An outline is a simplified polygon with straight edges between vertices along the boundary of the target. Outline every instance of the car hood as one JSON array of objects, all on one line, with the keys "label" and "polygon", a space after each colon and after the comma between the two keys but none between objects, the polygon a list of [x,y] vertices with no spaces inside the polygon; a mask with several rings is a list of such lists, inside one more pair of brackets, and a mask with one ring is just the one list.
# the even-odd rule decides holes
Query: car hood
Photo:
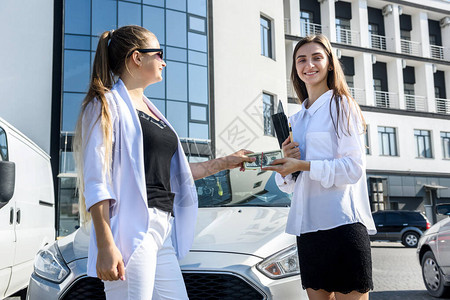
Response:
[{"label": "car hood", "polygon": [[191,250],[198,251],[230,252],[237,253],[249,254],[264,258],[295,243],[295,237],[285,233],[286,220],[289,208],[285,207],[217,207],[213,208],[203,208],[199,210],[194,242]]},{"label": "car hood", "polygon": [[[192,251],[217,252],[227,252],[253,255],[262,258],[269,256],[295,243],[295,237],[285,233],[286,220],[289,208],[285,207],[214,207],[212,208],[200,208],[198,214],[194,242],[191,248]],[[61,239],[57,243],[64,260],[68,263],[78,259],[86,258],[88,253],[89,239],[89,230],[90,226],[88,225]]]}]

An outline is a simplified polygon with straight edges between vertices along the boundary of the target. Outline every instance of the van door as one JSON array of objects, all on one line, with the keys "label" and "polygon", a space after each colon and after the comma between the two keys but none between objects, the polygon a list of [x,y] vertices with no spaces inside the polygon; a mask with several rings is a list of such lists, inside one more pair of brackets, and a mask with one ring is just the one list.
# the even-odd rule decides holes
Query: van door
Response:
[{"label": "van door", "polygon": [[[0,298],[3,298],[10,281],[12,267],[13,265],[16,246],[15,225],[15,202],[14,197],[6,204],[0,204]],[[8,144],[8,137],[6,131],[2,128],[0,123],[0,160],[5,161],[9,161]]]},{"label": "van door", "polygon": [[26,287],[33,270],[33,265],[35,256],[41,247],[55,240],[54,213],[54,199],[51,169],[49,159],[34,145],[26,139],[15,133],[11,133],[9,140],[10,161],[15,162],[16,180],[15,185],[16,187],[14,196],[15,202],[15,239],[16,248],[10,281],[6,294],[11,294]]}]

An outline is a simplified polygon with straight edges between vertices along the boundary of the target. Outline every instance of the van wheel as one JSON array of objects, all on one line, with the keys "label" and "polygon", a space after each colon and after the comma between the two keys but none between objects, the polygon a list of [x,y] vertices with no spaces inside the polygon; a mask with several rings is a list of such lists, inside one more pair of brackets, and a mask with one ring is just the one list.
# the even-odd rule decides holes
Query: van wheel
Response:
[{"label": "van wheel", "polygon": [[421,262],[422,270],[422,274],[425,285],[430,295],[434,297],[441,297],[449,294],[449,287],[446,287],[445,284],[444,277],[436,260],[432,252],[433,251],[427,251],[424,255]]},{"label": "van wheel", "polygon": [[419,239],[419,234],[418,234],[415,232],[407,232],[403,235],[402,240],[402,244],[406,247],[413,248],[417,247]]}]

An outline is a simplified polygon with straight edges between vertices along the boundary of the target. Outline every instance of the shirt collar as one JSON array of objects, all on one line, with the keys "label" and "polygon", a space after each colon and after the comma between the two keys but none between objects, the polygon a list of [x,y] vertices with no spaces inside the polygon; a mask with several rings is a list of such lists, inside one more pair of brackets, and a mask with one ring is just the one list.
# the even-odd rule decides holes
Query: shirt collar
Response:
[{"label": "shirt collar", "polygon": [[328,91],[324,93],[307,109],[306,108],[307,98],[302,104],[302,109],[306,109],[304,110],[309,113],[310,116],[314,115],[317,110],[325,103],[330,99],[332,94],[333,90],[328,90]]}]

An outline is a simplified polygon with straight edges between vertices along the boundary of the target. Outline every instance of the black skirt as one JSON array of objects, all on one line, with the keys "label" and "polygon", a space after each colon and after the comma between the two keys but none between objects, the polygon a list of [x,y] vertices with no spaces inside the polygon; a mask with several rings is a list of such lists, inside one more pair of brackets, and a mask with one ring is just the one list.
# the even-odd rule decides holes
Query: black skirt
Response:
[{"label": "black skirt", "polygon": [[372,266],[370,242],[366,227],[360,223],[341,225],[333,229],[303,234],[297,238],[297,242],[299,257],[300,271],[303,289],[311,288],[315,290],[323,289],[329,292],[338,292],[346,294],[356,290],[361,293],[365,293],[373,289],[372,274]]}]

